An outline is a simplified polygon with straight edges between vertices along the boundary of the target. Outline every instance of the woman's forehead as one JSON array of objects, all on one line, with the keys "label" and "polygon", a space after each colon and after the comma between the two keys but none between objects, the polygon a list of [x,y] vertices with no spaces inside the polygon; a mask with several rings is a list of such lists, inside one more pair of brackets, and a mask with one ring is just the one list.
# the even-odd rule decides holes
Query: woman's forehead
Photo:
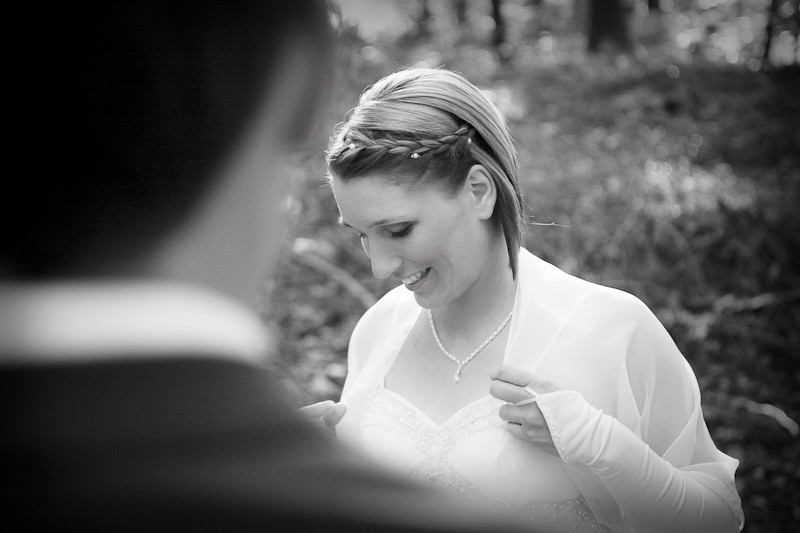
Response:
[{"label": "woman's forehead", "polygon": [[413,197],[426,194],[431,187],[425,184],[415,183],[419,180],[394,174],[380,172],[343,180],[337,177],[332,178],[331,183],[334,195],[343,194],[350,196],[382,196],[386,195],[399,198],[406,197]]},{"label": "woman's forehead", "polygon": [[332,190],[340,211],[342,224],[351,225],[360,225],[362,228],[416,216],[430,209],[430,204],[445,198],[439,188],[426,185],[417,185],[410,187],[399,182],[395,179],[378,174],[344,180],[334,177],[331,181]]},{"label": "woman's forehead", "polygon": [[[333,188],[341,187],[370,189],[374,191],[391,192],[413,196],[420,195],[427,195],[435,191],[443,191],[447,185],[444,179],[438,181],[435,177],[408,173],[400,171],[378,171],[362,175],[342,179],[334,175],[330,179]],[[355,184],[362,187],[349,187]]]}]

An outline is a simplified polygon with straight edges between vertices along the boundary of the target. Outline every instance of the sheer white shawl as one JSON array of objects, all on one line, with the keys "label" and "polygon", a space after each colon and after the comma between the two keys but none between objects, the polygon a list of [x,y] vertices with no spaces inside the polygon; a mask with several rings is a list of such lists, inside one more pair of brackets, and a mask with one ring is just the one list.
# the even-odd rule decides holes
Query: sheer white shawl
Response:
[{"label": "sheer white shawl", "polygon": [[[733,477],[739,462],[719,451],[711,439],[702,414],[698,384],[693,372],[664,327],[642,302],[628,293],[594,284],[567,274],[523,249],[519,253],[519,276],[516,299],[505,359],[506,364],[543,375],[568,390],[579,391],[589,404],[623,425],[640,439],[643,448],[649,448],[672,466],[670,474],[690,478],[705,491],[711,491],[727,505],[741,528],[744,519]],[[361,318],[352,335],[348,355],[348,374],[340,400],[347,405],[347,413],[337,427],[337,433],[343,441],[356,442],[359,425],[371,394],[381,382],[420,311],[411,293],[401,286],[388,293]],[[626,522],[626,505],[609,476],[600,476],[586,464],[573,463],[566,464],[567,472],[581,491],[598,519],[616,531],[635,531]]]}]

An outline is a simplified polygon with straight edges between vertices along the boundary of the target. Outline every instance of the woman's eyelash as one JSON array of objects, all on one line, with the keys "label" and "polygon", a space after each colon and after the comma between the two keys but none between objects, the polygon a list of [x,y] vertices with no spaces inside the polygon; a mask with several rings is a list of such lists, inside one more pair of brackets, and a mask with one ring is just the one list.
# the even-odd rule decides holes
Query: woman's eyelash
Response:
[{"label": "woman's eyelash", "polygon": [[407,236],[411,231],[413,226],[410,224],[397,231],[389,231],[390,236],[394,239],[398,239]]},{"label": "woman's eyelash", "polygon": [[[395,239],[399,239],[405,237],[410,234],[413,228],[414,224],[409,224],[398,230],[386,230],[386,232],[390,238]],[[368,238],[367,233],[358,232],[358,235],[361,240],[364,240]]]}]

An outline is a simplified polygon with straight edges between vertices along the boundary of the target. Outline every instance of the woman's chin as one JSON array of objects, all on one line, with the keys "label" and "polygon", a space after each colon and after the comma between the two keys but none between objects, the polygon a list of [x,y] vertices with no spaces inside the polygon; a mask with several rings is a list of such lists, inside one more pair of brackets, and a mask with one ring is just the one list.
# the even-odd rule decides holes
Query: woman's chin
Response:
[{"label": "woman's chin", "polygon": [[421,307],[426,308],[430,308],[431,302],[431,298],[426,294],[420,291],[413,291],[412,293],[417,303]]},{"label": "woman's chin", "polygon": [[442,298],[437,298],[436,295],[422,291],[417,291],[413,293],[416,301],[419,306],[426,309],[436,309],[441,307],[446,304],[440,300]]}]

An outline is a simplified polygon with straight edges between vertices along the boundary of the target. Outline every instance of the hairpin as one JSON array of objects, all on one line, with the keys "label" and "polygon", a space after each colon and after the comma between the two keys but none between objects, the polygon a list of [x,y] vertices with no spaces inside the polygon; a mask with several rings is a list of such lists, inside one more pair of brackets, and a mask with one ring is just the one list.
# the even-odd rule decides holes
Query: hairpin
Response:
[{"label": "hairpin", "polygon": [[409,156],[413,159],[418,159],[420,157],[419,153],[415,153],[417,152],[413,153]]}]

